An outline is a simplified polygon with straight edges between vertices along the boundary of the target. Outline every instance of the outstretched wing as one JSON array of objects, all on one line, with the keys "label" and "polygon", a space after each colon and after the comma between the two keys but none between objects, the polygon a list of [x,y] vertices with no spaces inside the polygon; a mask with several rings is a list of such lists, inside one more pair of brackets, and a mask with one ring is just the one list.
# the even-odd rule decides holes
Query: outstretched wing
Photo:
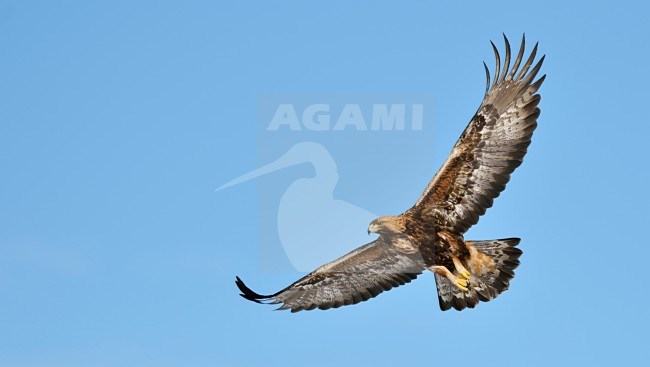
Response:
[{"label": "outstretched wing", "polygon": [[403,254],[380,237],[375,241],[365,245],[334,261],[324,265],[286,288],[272,295],[260,295],[250,290],[237,276],[236,284],[242,292],[241,296],[249,300],[261,303],[284,304],[277,309],[289,309],[293,312],[318,308],[324,310],[358,303],[374,297],[383,292],[407,283],[416,278],[424,270],[424,265],[419,254]]},{"label": "outstretched wing", "polygon": [[542,65],[544,56],[531,68],[537,49],[537,43],[520,72],[515,76],[523,57],[525,45],[524,38],[512,69],[509,68],[511,52],[509,43],[504,34],[506,53],[503,69],[497,48],[492,44],[496,61],[496,75],[492,81],[488,69],[485,65],[487,79],[486,92],[483,102],[454,147],[449,157],[427,187],[414,207],[410,209],[424,219],[431,218],[448,230],[461,234],[478,222],[479,218],[493,204],[493,200],[503,191],[513,172],[522,162],[532,138],[540,111],[537,107],[541,97],[536,93],[544,80],[545,75],[535,82],[534,79]]}]

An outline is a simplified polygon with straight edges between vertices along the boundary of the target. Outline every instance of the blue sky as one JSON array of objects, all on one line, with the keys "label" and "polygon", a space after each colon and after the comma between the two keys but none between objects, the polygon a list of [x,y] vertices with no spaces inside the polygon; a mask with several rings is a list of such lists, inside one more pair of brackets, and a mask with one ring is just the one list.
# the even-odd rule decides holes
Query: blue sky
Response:
[{"label": "blue sky", "polygon": [[[0,366],[193,366],[458,364],[499,366],[648,364],[648,246],[644,230],[648,225],[647,105],[649,83],[647,6],[639,2],[476,2],[415,2],[361,1],[296,2],[138,1],[0,1],[0,340]],[[261,243],[270,239],[258,237],[258,194],[267,181],[259,179],[216,193],[215,188],[259,165],[258,96],[277,93],[428,94],[434,99],[433,124],[412,140],[408,134],[390,134],[394,155],[342,143],[336,150],[340,179],[334,195],[379,214],[397,214],[413,203],[446,155],[483,97],[483,60],[493,64],[489,40],[500,41],[502,31],[516,44],[522,32],[547,55],[539,125],[523,166],[515,174],[507,190],[466,237],[477,239],[522,237],[523,260],[510,290],[494,301],[463,312],[439,312],[431,274],[362,304],[325,312],[281,313],[239,298],[233,277],[240,274],[254,290],[271,293],[302,275],[285,267],[265,272],[256,261]],[[274,175],[288,182],[310,174],[303,166]],[[384,168],[384,159],[394,159],[398,167]]]}]

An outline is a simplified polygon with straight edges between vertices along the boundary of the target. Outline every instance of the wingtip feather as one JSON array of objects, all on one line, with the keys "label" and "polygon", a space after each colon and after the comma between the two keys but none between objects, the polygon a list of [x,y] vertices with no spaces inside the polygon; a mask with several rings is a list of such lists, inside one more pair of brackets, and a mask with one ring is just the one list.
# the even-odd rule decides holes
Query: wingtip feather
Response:
[{"label": "wingtip feather", "polygon": [[498,50],[498,49],[492,41],[490,41],[490,43],[493,49],[495,57],[495,75],[492,86],[496,85],[499,80],[500,74],[500,56]]},{"label": "wingtip feather", "polygon": [[508,76],[508,70],[510,65],[511,55],[511,47],[509,41],[506,36],[503,32],[503,36],[506,49],[506,54],[504,62],[504,64],[501,77],[501,81],[505,81],[507,74]]},{"label": "wingtip feather", "polygon": [[486,76],[486,83],[485,92],[486,94],[489,92],[490,86],[490,81],[491,81],[489,68],[488,67],[484,60],[483,62],[484,68],[485,68]]},{"label": "wingtip feather", "polygon": [[263,303],[263,301],[271,299],[274,295],[261,295],[253,291],[248,287],[245,284],[237,275],[235,283],[241,292],[243,292],[239,295],[246,299],[258,303]]}]

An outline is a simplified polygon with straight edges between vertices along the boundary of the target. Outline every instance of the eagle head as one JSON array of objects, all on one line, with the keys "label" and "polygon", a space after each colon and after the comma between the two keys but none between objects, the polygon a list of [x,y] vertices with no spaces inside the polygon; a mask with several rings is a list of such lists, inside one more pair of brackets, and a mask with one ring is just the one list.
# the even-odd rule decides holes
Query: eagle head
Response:
[{"label": "eagle head", "polygon": [[383,234],[392,234],[403,233],[404,227],[400,217],[394,216],[382,216],[372,221],[369,225],[368,230],[368,234],[372,233]]}]

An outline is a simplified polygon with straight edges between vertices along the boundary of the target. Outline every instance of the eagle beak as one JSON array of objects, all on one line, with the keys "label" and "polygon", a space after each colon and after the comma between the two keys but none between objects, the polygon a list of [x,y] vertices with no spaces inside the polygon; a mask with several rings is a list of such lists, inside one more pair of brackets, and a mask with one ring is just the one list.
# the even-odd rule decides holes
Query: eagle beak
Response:
[{"label": "eagle beak", "polygon": [[376,225],[372,224],[371,223],[368,227],[367,232],[369,236],[372,233],[376,233],[377,231]]}]

